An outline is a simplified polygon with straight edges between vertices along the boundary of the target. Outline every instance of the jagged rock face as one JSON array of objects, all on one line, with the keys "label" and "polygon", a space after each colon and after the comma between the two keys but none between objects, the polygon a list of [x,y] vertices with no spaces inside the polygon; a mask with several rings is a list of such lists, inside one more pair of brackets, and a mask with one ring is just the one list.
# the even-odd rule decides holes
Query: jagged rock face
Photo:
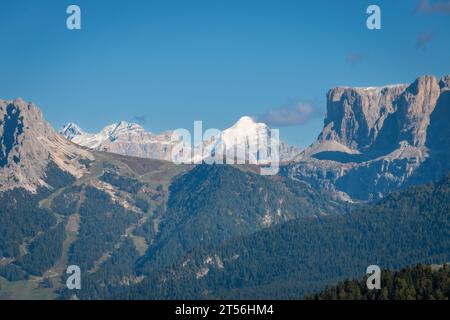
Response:
[{"label": "jagged rock face", "polygon": [[448,76],[446,76],[442,77],[439,83],[441,90],[449,90],[450,88],[450,75]]},{"label": "jagged rock face", "polygon": [[323,141],[334,140],[351,149],[362,151],[370,147],[376,140],[386,118],[395,111],[394,102],[406,88],[405,84],[378,88],[357,88],[339,87],[331,89],[327,95],[327,116],[325,120],[324,130],[319,137],[319,141]]},{"label": "jagged rock face", "polygon": [[426,141],[426,130],[430,122],[430,117],[436,105],[437,100],[440,95],[440,88],[438,82],[435,77],[429,76],[425,76],[418,79],[412,84],[407,89],[400,97],[396,103],[398,111],[397,112],[400,131],[399,140],[401,141],[405,140],[411,145],[419,147],[424,146]]},{"label": "jagged rock face", "polygon": [[[327,97],[327,115],[324,128],[318,139],[319,144],[326,141],[333,140],[357,152],[366,152],[381,145],[385,145],[385,141],[377,140],[387,140],[386,134],[390,135],[390,144],[397,144],[402,141],[406,141],[411,145],[420,147],[424,145],[426,140],[426,129],[429,124],[430,116],[434,109],[441,90],[438,80],[431,76],[423,76],[410,85],[397,85],[378,88],[358,88],[338,87],[329,91]],[[445,85],[446,81],[444,78],[440,81]]]},{"label": "jagged rock face", "polygon": [[84,133],[81,128],[77,125],[73,123],[68,123],[68,124],[64,126],[60,133],[61,133],[69,140],[71,140],[78,136],[83,135]]},{"label": "jagged rock face", "polygon": [[34,192],[40,187],[49,187],[45,181],[47,168],[50,162],[54,163],[62,170],[67,172],[76,177],[83,175],[86,171],[85,166],[80,163],[80,159],[94,159],[89,152],[78,147],[57,134],[49,124],[45,121],[39,108],[33,104],[18,99],[13,101],[0,100],[0,191],[21,187]]},{"label": "jagged rock face", "polygon": [[450,104],[449,91],[450,77],[446,76],[439,80],[432,76],[422,76],[409,85],[399,85],[376,88],[356,88],[340,87],[330,90],[328,94],[327,115],[323,130],[317,141],[296,158],[296,162],[283,169],[283,173],[294,179],[303,180],[313,185],[343,193],[355,200],[371,200],[380,198],[392,191],[410,184],[438,180],[450,170],[449,161],[449,145],[448,140],[450,124]]}]

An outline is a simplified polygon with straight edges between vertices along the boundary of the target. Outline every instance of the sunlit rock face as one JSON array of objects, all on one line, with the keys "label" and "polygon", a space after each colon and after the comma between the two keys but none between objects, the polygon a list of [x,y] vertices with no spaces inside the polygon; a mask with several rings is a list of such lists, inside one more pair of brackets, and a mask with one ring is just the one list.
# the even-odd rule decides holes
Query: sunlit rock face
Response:
[{"label": "sunlit rock face", "polygon": [[346,198],[356,200],[371,200],[380,198],[399,188],[412,184],[437,180],[443,177],[449,170],[449,146],[448,141],[450,120],[449,111],[449,90],[450,77],[446,76],[439,80],[432,76],[422,76],[409,85],[394,85],[364,88],[337,87],[330,90],[327,95],[327,114],[324,124],[324,128],[316,141],[296,158],[294,163],[284,167],[282,173],[294,179],[306,181],[312,185],[321,188],[326,188]]},{"label": "sunlit rock face", "polygon": [[46,172],[50,164],[54,164],[60,169],[76,177],[81,177],[87,170],[82,160],[94,158],[89,152],[68,141],[61,136],[47,123],[38,107],[32,103],[28,103],[20,99],[11,101],[0,100],[0,191],[8,190],[19,187],[34,192],[40,187],[49,187],[46,182]]}]

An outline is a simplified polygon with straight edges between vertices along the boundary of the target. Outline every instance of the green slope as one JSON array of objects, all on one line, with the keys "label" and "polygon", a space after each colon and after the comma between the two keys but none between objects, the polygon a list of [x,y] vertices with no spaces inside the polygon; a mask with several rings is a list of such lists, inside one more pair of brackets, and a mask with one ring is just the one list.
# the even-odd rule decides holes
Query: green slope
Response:
[{"label": "green slope", "polygon": [[450,260],[450,175],[440,183],[412,187],[393,194],[377,204],[360,209],[347,215],[313,218],[302,218],[243,237],[239,237],[213,248],[198,249],[172,263],[171,268],[150,276],[133,288],[119,292],[114,292],[111,297],[142,298],[300,298],[305,294],[325,287],[345,278],[363,276],[368,265],[375,264],[383,268],[399,269],[404,266],[419,263],[442,263]]},{"label": "green slope", "polygon": [[307,299],[318,300],[448,300],[450,297],[450,268],[448,264],[438,266],[420,265],[405,268],[399,271],[383,270],[381,274],[381,289],[368,290],[366,283],[367,279],[366,277],[361,280],[352,279],[341,282],[334,287],[330,287],[314,295],[306,297]]}]

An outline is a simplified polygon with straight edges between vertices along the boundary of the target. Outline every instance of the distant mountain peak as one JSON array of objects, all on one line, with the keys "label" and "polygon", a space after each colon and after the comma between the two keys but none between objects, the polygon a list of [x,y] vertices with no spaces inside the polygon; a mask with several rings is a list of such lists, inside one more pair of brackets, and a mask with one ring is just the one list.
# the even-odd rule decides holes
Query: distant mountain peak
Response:
[{"label": "distant mountain peak", "polygon": [[265,123],[255,121],[252,117],[247,116],[243,116],[231,127],[223,131],[222,135],[232,135],[238,137],[244,138],[246,136],[251,138],[258,136],[262,131],[267,132],[271,130]]},{"label": "distant mountain peak", "polygon": [[[93,150],[107,151],[109,152],[138,157],[165,160],[171,160],[171,152],[171,132],[165,132],[161,134],[153,134],[145,130],[141,125],[125,121],[120,121],[104,127],[99,133],[85,133],[78,126],[67,124],[61,132],[67,139],[77,144]],[[77,128],[77,134],[70,134]]]},{"label": "distant mountain peak", "polygon": [[63,127],[59,132],[63,135],[68,139],[71,140],[76,136],[84,134],[83,130],[76,124],[71,122],[70,122],[63,126]]},{"label": "distant mountain peak", "polygon": [[258,123],[252,118],[248,116],[243,116],[231,127],[222,131],[220,139],[227,145],[231,145],[237,142],[238,144],[241,143],[245,144],[247,140],[251,140],[263,142],[267,143],[268,132],[270,129],[266,124],[262,123]]},{"label": "distant mountain peak", "polygon": [[104,128],[102,131],[114,133],[122,132],[145,131],[145,129],[141,126],[139,124],[126,122],[127,121],[121,121],[117,123],[115,123]]},{"label": "distant mountain peak", "polygon": [[[91,149],[111,152],[125,155],[163,160],[172,160],[171,149],[180,141],[171,141],[172,135],[172,131],[168,131],[160,134],[153,134],[147,131],[138,124],[121,121],[104,127],[99,133],[92,134],[86,133],[77,125],[70,123],[65,126],[61,132],[68,139],[77,144]],[[267,139],[270,129],[266,124],[257,122],[252,118],[248,116],[242,116],[234,125],[227,129],[222,131],[219,139],[228,149],[235,145],[239,148],[243,148],[249,142],[263,142],[267,143]],[[280,156],[282,161],[287,161],[291,159],[301,151],[298,147],[291,147],[282,142],[280,144]],[[204,147],[208,149],[213,148],[210,141],[206,141]]]},{"label": "distant mountain peak", "polygon": [[243,116],[232,126],[234,127],[239,126],[254,125],[258,123],[252,118],[253,117],[248,116]]}]

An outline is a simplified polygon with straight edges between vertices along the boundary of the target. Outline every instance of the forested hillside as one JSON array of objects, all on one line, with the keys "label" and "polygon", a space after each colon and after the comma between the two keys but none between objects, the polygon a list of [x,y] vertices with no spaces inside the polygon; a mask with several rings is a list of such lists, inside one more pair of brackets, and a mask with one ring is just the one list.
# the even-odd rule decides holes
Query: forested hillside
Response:
[{"label": "forested hillside", "polygon": [[0,276],[10,280],[24,279],[29,275],[40,275],[54,264],[61,255],[62,245],[65,237],[64,224],[47,208],[40,207],[39,202],[50,194],[52,189],[55,190],[73,182],[74,178],[61,170],[50,161],[47,169],[45,181],[50,189],[41,188],[34,194],[20,188],[0,193]]},{"label": "forested hillside", "polygon": [[341,214],[347,208],[343,203],[333,200],[326,195],[311,188],[305,184],[280,177],[273,177],[269,178],[231,166],[221,165],[199,165],[188,173],[173,181],[169,188],[170,196],[167,203],[167,207],[158,226],[159,232],[146,256],[141,262],[143,273],[152,273],[155,267],[160,268],[164,265],[170,265],[179,257],[199,246],[214,246],[236,236],[247,235],[267,227],[302,217],[314,217]]},{"label": "forested hillside", "polygon": [[333,287],[327,288],[321,292],[314,295],[308,296],[305,298],[316,300],[448,300],[450,297],[450,268],[447,263],[442,266],[417,265],[413,267],[404,268],[399,271],[383,270],[381,276],[381,289],[377,290],[368,290],[366,283],[367,279],[357,280],[356,279],[346,280]]},{"label": "forested hillside", "polygon": [[[144,254],[139,255],[126,244],[127,251],[123,251],[123,247],[118,249],[108,262],[100,265],[95,271],[84,274],[84,278],[89,282],[81,292],[77,292],[78,298],[104,298],[114,294],[117,289],[130,287],[150,276],[163,272],[192,250],[206,246],[216,246],[238,236],[248,235],[263,229],[301,217],[313,217],[342,214],[348,209],[346,205],[310,188],[305,184],[278,177],[269,178],[263,177],[244,168],[222,165],[218,166],[200,165],[190,171],[173,179],[168,191],[169,195],[167,202],[155,207],[148,219],[133,231],[132,237],[146,243],[148,247]],[[102,232],[94,237],[95,226],[109,226],[109,230],[114,230],[122,224],[121,219],[113,219],[114,225],[107,224],[110,220],[102,215],[106,208],[111,212],[111,205],[104,207],[102,197],[94,196],[97,191],[89,191],[79,211],[82,215],[81,232],[73,247],[72,253],[93,254],[100,243],[104,245],[99,252],[110,250],[106,247],[107,243]],[[97,219],[89,231],[90,237],[84,236],[83,228],[89,228],[91,217]],[[78,255],[71,254],[73,263],[87,260]],[[83,211],[86,206],[90,207],[91,215]],[[118,179],[107,179],[117,186]],[[97,261],[98,255],[87,261]],[[64,297],[70,296],[70,292],[63,292]],[[123,274],[122,279],[117,278],[118,274]],[[82,246],[84,250],[79,250],[77,246]],[[129,181],[126,186],[133,185]],[[102,241],[92,241],[97,238]],[[67,196],[69,204],[71,198]]]},{"label": "forested hillside", "polygon": [[[1,281],[8,281],[8,285],[2,287],[0,297],[21,296],[23,291],[27,292],[36,291],[38,296],[42,290],[56,295],[65,283],[67,265],[80,266],[87,288],[90,275],[98,283],[115,279],[114,285],[126,285],[127,279],[133,275],[134,264],[144,253],[148,245],[144,238],[133,234],[135,229],[143,227],[147,220],[153,221],[158,215],[157,210],[165,200],[164,185],[185,168],[161,162],[135,158],[117,159],[115,155],[96,153],[96,160],[89,162],[90,173],[80,179],[76,179],[50,162],[47,168],[45,180],[46,186],[38,189],[35,193],[19,188],[0,193],[0,273]],[[104,279],[99,278],[110,272],[111,276]],[[148,242],[152,241],[151,236],[146,235]],[[163,169],[163,175],[157,170]],[[155,178],[152,173],[159,175]]]},{"label": "forested hillside", "polygon": [[349,277],[362,277],[368,265],[375,264],[383,268],[399,269],[404,266],[419,263],[442,263],[450,260],[450,175],[439,183],[412,187],[389,196],[378,204],[360,209],[347,215],[303,218],[257,232],[248,236],[236,238],[216,247],[197,249],[173,262],[172,267],[149,275],[138,285],[115,292],[111,292],[109,298],[147,298],[151,299],[174,298],[298,298]]}]

